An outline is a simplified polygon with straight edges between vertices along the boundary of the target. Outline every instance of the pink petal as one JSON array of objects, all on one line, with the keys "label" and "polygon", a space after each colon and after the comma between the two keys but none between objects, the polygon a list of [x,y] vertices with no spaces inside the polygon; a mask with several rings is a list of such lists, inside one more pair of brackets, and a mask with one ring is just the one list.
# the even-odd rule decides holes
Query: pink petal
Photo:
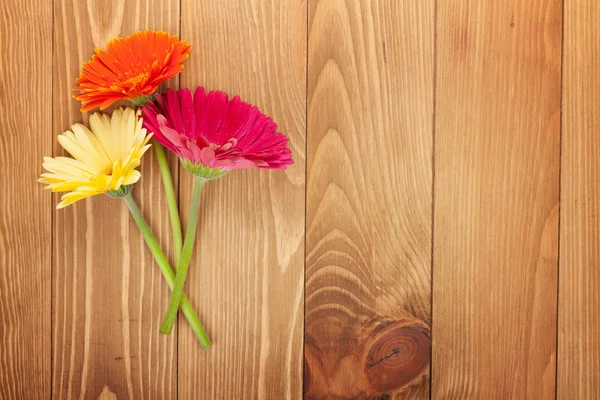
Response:
[{"label": "pink petal", "polygon": [[166,93],[167,102],[168,108],[168,112],[167,114],[170,124],[177,132],[184,133],[185,131],[177,92],[170,89],[168,89]]},{"label": "pink petal", "polygon": [[175,145],[180,147],[184,147],[184,143],[178,132],[173,129],[166,126],[161,126],[159,131],[163,134],[165,138]]},{"label": "pink petal", "polygon": [[226,151],[230,149],[236,145],[237,143],[237,139],[233,138],[231,138],[222,146],[221,146],[219,150],[222,151]]},{"label": "pink petal", "polygon": [[164,115],[160,114],[156,117],[159,126],[167,126],[168,128],[169,124],[168,121]]},{"label": "pink petal", "polygon": [[228,104],[228,95],[222,92],[215,91],[208,93],[208,109],[205,136],[211,143],[219,144],[220,145],[228,139],[222,140],[219,129],[224,116],[227,110]]},{"label": "pink petal", "polygon": [[195,138],[195,120],[194,107],[191,93],[189,89],[184,89],[179,91],[181,100],[181,109],[184,127],[186,136],[190,138]]},{"label": "pink petal", "polygon": [[233,168],[238,169],[254,168],[257,166],[256,163],[250,160],[241,158],[240,159],[234,160],[235,167]]},{"label": "pink petal", "polygon": [[250,106],[246,103],[242,103],[238,95],[229,101],[227,109],[219,128],[219,144],[223,143],[231,138],[238,129],[239,126],[244,124],[248,118],[249,113],[248,113]]},{"label": "pink petal", "polygon": [[181,147],[182,148],[178,148],[177,151],[179,157],[191,160],[194,160],[193,152],[185,148]]},{"label": "pink petal", "polygon": [[246,136],[252,129],[252,128],[256,122],[260,115],[258,108],[252,105],[248,111],[248,115],[246,121],[238,127],[237,131],[235,132],[233,136],[240,140]]},{"label": "pink petal", "polygon": [[208,104],[204,88],[198,87],[194,94],[194,99],[195,125],[195,134],[194,139],[204,135],[206,128]]},{"label": "pink petal", "polygon": [[177,91],[167,90],[166,94],[157,94],[154,102],[150,102],[144,109],[144,126],[151,132],[155,134],[155,138],[181,157],[188,158],[212,167],[218,166],[224,169],[255,168],[285,169],[289,165],[293,164],[292,154],[287,146],[288,138],[277,131],[277,125],[256,107],[244,102],[237,96],[229,100],[225,93],[215,91],[207,93],[202,87],[198,87],[193,94],[187,89]]},{"label": "pink petal", "polygon": [[209,147],[206,147],[201,150],[201,155],[202,163],[205,165],[210,165],[211,161],[213,161],[214,157],[215,157],[215,153],[213,149]]},{"label": "pink petal", "polygon": [[161,93],[156,93],[154,97],[154,99],[159,108],[163,110],[165,109],[165,105],[166,105],[164,97]]},{"label": "pink petal", "polygon": [[210,145],[209,141],[203,136],[198,136],[196,139],[196,143],[200,148],[209,147]]}]

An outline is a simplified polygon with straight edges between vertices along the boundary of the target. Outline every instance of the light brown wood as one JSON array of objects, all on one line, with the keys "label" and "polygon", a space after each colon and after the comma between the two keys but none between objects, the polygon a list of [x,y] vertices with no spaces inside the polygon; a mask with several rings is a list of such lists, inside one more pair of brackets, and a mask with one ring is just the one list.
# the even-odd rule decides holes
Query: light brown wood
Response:
[{"label": "light brown wood", "polygon": [[[302,383],[303,304],[304,282],[304,217],[306,70],[306,3],[300,0],[278,1],[250,1],[226,0],[202,2],[182,0],[182,37],[194,44],[195,50],[181,76],[181,86],[193,89],[200,84],[211,90],[220,89],[256,105],[278,123],[280,131],[289,137],[295,163],[286,172],[259,170],[235,171],[215,181],[208,182],[203,189],[197,243],[185,288],[215,344],[209,351],[202,351],[191,331],[184,329],[181,319],[179,333],[179,399],[296,399],[301,397]],[[191,176],[181,169],[181,209],[185,221],[192,188]]]},{"label": "light brown wood", "polygon": [[[119,398],[176,398],[177,337],[161,335],[158,330],[170,292],[124,203],[105,196],[96,196],[54,213],[53,340],[53,398],[98,398],[105,389]],[[108,40],[145,28],[162,29],[177,35],[179,28],[179,2],[144,1],[140,0],[125,3],[120,1],[90,2],[55,0],[54,55],[54,108],[53,141],[56,154],[63,153],[54,137],[82,119],[79,102],[71,98],[71,90],[80,71],[81,63],[88,60],[96,47],[105,47]],[[163,247],[170,255],[171,234],[165,195],[154,153],[151,149],[141,162],[142,179],[134,188],[134,196]],[[177,87],[177,80],[170,83]]]},{"label": "light brown wood", "polygon": [[561,194],[560,248],[558,366],[557,399],[600,399],[600,283],[600,144],[599,127],[600,119],[600,89],[597,83],[600,72],[597,54],[600,49],[600,30],[596,21],[600,13],[600,4],[590,0],[580,1],[566,0],[564,4],[564,57],[563,70]]},{"label": "light brown wood", "polygon": [[323,0],[310,2],[308,62],[308,159],[307,192],[306,324],[304,389],[306,399],[402,398],[411,399],[429,399],[431,234],[432,196],[432,149],[434,45],[434,1],[354,1]]},{"label": "light brown wood", "polygon": [[[7,0],[0,5],[0,188],[0,398],[321,399],[561,399],[600,399],[600,258],[600,154],[599,30],[596,22],[600,7],[594,0],[247,0],[96,0]],[[101,195],[55,212],[59,197],[48,194],[36,180],[42,172],[42,156],[64,154],[55,137],[73,123],[88,120],[70,95],[83,62],[112,38],[146,28],[164,29],[189,41],[193,47],[182,76],[169,82],[170,87],[221,89],[261,107],[289,137],[296,164],[286,171],[237,171],[206,185],[202,198],[200,226],[186,291],[215,345],[204,352],[183,318],[170,337],[157,332],[171,295],[124,204]],[[164,248],[172,259],[171,236],[166,200],[153,150],[144,158],[134,194]],[[176,186],[179,182],[184,226],[193,183],[172,156]]]},{"label": "light brown wood", "polygon": [[435,151],[432,399],[553,399],[555,390],[559,172],[561,52],[561,0],[548,0],[476,2],[439,0],[437,15],[437,86]]},{"label": "light brown wood", "polygon": [[9,0],[2,3],[0,17],[0,58],[0,107],[3,113],[0,122],[0,399],[45,398],[50,396],[51,321],[50,317],[51,297],[51,195],[41,190],[43,186],[36,182],[41,172],[42,157],[51,152],[52,94],[52,2],[47,0]]}]

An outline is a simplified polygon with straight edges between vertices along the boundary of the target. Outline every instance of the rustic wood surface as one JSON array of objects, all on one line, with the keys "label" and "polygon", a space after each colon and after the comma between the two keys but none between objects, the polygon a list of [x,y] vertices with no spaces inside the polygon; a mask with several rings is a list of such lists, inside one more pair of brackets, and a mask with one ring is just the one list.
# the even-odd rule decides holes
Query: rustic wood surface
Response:
[{"label": "rustic wood surface", "polygon": [[[192,299],[198,299],[198,310],[214,343],[213,348],[206,352],[201,349],[191,330],[183,328],[185,320],[180,319],[179,348],[179,397],[183,399],[293,399],[302,397],[304,258],[304,221],[306,65],[306,4],[299,0],[269,0],[246,2],[227,0],[205,2],[182,0],[181,34],[195,46],[180,79],[182,87],[196,88],[200,84],[210,90],[223,90],[256,105],[278,123],[279,129],[289,137],[295,163],[287,171],[249,170],[231,173],[218,180],[208,182],[203,190],[197,245],[187,282],[188,292]],[[193,186],[190,174],[181,169],[180,197],[183,220],[187,219],[188,204]]]},{"label": "rustic wood surface", "polygon": [[[0,127],[0,399],[172,399],[565,399],[600,398],[600,249],[600,163],[598,66],[600,6],[593,0],[288,0],[88,0],[9,0],[0,5],[0,105],[3,111]],[[41,156],[63,154],[55,135],[88,118],[70,96],[82,63],[111,38],[147,28],[162,29],[188,40],[194,47],[181,75],[167,84],[171,88],[203,86],[239,95],[273,117],[289,140],[296,164],[286,171],[238,171],[205,185],[196,249],[185,289],[215,345],[203,352],[183,318],[169,337],[158,332],[170,293],[124,204],[101,195],[56,212],[58,198],[40,190]],[[165,196],[153,151],[142,162],[143,177],[133,193],[171,259],[171,234]],[[184,225],[193,182],[171,156]]]},{"label": "rustic wood surface", "polygon": [[48,397],[51,385],[51,329],[52,217],[53,208],[51,194],[42,191],[36,181],[40,174],[42,157],[52,153],[52,4],[46,0],[32,0],[24,8],[20,0],[9,0],[1,5],[0,24],[11,29],[0,28],[0,106],[3,112],[0,121],[0,388],[0,398],[5,399]]},{"label": "rustic wood surface", "polygon": [[594,1],[577,1],[567,0],[564,4],[564,49],[562,110],[563,114],[560,223],[561,234],[560,247],[558,365],[558,400],[600,398],[600,308],[600,230],[600,136],[597,131],[600,124],[600,88],[596,83],[600,70],[600,66],[597,54],[600,50],[600,30],[594,22],[600,14],[600,4]]},{"label": "rustic wood surface", "polygon": [[[158,332],[169,296],[169,290],[123,201],[98,196],[54,213],[53,239],[52,378],[52,397],[60,399],[81,398],[97,398],[106,387],[119,398],[177,398],[177,335],[164,336]],[[179,30],[179,3],[141,0],[122,2],[81,2],[77,0],[54,0],[53,134],[54,156],[65,153],[54,137],[76,122],[86,121],[89,114],[81,115],[79,102],[71,97],[73,84],[78,76],[83,62],[89,60],[95,48],[104,47],[111,38],[147,28],[166,30],[177,34]],[[142,162],[143,177],[133,193],[154,232],[170,256],[171,235],[166,199],[154,151],[148,151]],[[170,85],[176,89],[179,83],[175,80]],[[54,204],[60,199],[57,193]]]},{"label": "rustic wood surface", "polygon": [[404,2],[338,1],[311,2],[309,12],[308,61],[308,125],[306,302],[305,311],[305,394],[308,399],[355,399],[402,392],[397,398],[426,398],[429,394],[431,255],[433,106],[434,2],[417,0]]},{"label": "rustic wood surface", "polygon": [[479,2],[438,0],[434,229],[432,397],[442,399],[553,399],[555,394],[560,127],[562,5],[560,1],[548,0]]}]

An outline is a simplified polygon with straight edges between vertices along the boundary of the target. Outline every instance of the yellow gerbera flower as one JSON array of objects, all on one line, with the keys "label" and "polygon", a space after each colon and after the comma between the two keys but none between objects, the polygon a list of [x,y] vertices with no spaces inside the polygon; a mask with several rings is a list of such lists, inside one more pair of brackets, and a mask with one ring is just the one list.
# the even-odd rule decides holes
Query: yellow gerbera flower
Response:
[{"label": "yellow gerbera flower", "polygon": [[70,192],[63,195],[57,209],[62,208],[84,198],[103,193],[116,198],[126,196],[131,190],[130,185],[138,181],[141,175],[135,168],[139,166],[141,157],[151,145],[147,143],[151,137],[142,126],[140,111],[136,112],[130,108],[120,108],[111,115],[95,113],[89,119],[90,129],[81,124],[73,124],[70,130],[58,136],[59,143],[74,158],[64,157],[45,157],[43,167],[50,172],[42,174],[39,182],[47,184],[45,188],[57,192]]}]

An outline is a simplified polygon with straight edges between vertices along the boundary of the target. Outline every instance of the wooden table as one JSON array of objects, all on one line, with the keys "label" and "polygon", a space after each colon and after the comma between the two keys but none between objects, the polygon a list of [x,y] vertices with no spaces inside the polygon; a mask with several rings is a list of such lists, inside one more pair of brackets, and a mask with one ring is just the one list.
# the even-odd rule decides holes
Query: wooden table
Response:
[{"label": "wooden table", "polygon": [[[95,399],[99,397],[125,399],[427,399],[600,399],[600,52],[599,3],[593,0],[202,0],[6,0],[0,7],[0,189],[0,399]],[[55,136],[86,117],[71,94],[82,63],[111,38],[147,28],[166,30],[190,42],[194,48],[182,74],[168,83],[171,88],[203,86],[238,94],[272,116],[289,139],[296,164],[284,172],[238,171],[208,184],[203,194],[198,242],[185,289],[214,341],[213,349],[203,351],[183,318],[169,337],[157,332],[170,294],[124,204],[101,195],[63,210],[53,210],[58,200],[37,183],[43,155],[62,155]],[[161,241],[172,254],[166,199],[153,153],[140,166],[144,176],[133,192]],[[175,178],[184,220],[192,186],[191,177],[180,168]]]}]

